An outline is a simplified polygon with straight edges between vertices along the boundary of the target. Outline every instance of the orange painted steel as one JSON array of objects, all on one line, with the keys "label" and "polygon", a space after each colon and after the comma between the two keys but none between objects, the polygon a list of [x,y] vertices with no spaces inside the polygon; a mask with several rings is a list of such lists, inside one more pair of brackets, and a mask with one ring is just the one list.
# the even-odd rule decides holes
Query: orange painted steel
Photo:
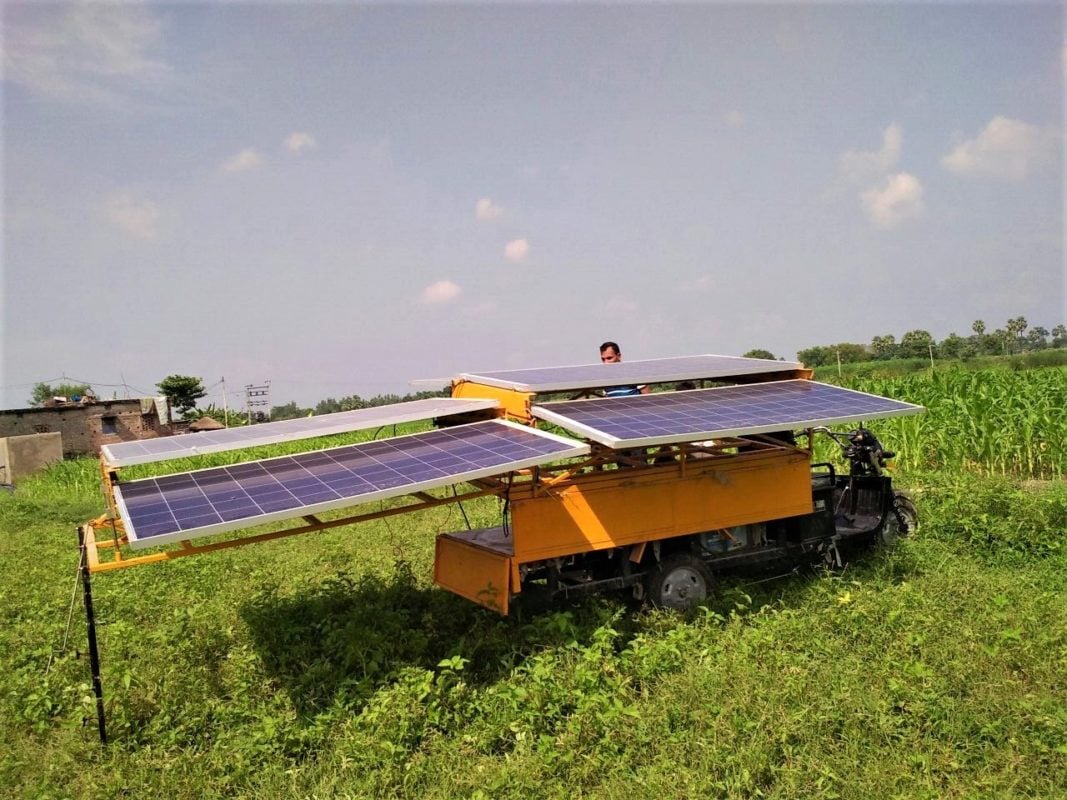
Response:
[{"label": "orange painted steel", "polygon": [[[215,542],[204,545],[194,545],[187,541],[180,542],[179,549],[166,550],[137,556],[123,556],[121,546],[128,543],[124,534],[113,541],[96,541],[95,529],[111,523],[106,514],[87,524],[87,550],[90,573],[105,572],[175,559],[214,551],[239,547],[266,541],[354,524],[365,521],[398,515],[486,496],[498,495],[506,490],[506,483],[462,494],[438,498],[423,499],[413,504],[348,516],[333,520],[310,522],[306,525]],[[113,560],[103,562],[98,555],[101,549],[112,550]]]},{"label": "orange painted steel", "polygon": [[458,595],[504,615],[508,614],[511,596],[518,592],[517,574],[513,576],[513,562],[506,542],[483,543],[478,540],[480,531],[474,531],[440,535],[435,542],[434,583]]},{"label": "orange painted steel", "polygon": [[533,393],[522,392],[461,380],[452,384],[451,397],[456,398],[493,399],[498,401],[505,417],[526,424],[536,424],[536,420],[530,412],[531,404],[534,397]]},{"label": "orange painted steel", "polygon": [[[658,467],[593,471],[551,485],[535,482],[516,484],[509,493],[511,532],[510,552],[501,545],[490,549],[449,536],[438,538],[434,580],[445,588],[506,615],[509,598],[521,592],[520,569],[521,565],[619,547],[631,548],[631,556],[642,553],[647,543],[679,536],[808,514],[813,511],[809,454],[804,450],[782,447],[745,454],[686,460]],[[501,597],[502,586],[508,586],[508,598]]]},{"label": "orange painted steel", "polygon": [[539,497],[511,496],[511,526],[515,540],[515,559],[521,563],[628,545],[812,513],[811,476],[807,454],[793,449],[687,462],[685,476],[679,476],[680,465],[626,471],[622,469],[580,477]]}]

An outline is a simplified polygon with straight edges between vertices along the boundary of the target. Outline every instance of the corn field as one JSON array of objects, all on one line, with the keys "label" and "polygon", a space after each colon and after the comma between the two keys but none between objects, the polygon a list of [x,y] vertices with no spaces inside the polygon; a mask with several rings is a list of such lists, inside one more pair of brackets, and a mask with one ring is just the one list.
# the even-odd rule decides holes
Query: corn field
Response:
[{"label": "corn field", "polygon": [[1067,470],[1067,368],[1031,370],[949,370],[895,377],[859,378],[844,382],[847,387],[925,406],[925,414],[886,420],[870,425],[887,448],[898,452],[897,465],[905,470],[964,470],[987,475],[1010,475],[1025,479],[1062,478]]}]

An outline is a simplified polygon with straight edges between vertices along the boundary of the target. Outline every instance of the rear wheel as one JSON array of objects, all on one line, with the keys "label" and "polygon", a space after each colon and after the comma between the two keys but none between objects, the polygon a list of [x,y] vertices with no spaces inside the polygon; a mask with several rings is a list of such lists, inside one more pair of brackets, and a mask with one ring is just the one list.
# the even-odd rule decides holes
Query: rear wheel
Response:
[{"label": "rear wheel", "polygon": [[655,606],[676,610],[688,610],[705,601],[710,593],[713,581],[710,571],[705,563],[695,555],[684,553],[676,553],[665,558],[652,570],[646,581],[648,598]]},{"label": "rear wheel", "polygon": [[883,525],[881,537],[884,544],[891,545],[899,539],[909,536],[916,531],[919,523],[918,512],[911,500],[901,491],[894,494],[893,506]]}]

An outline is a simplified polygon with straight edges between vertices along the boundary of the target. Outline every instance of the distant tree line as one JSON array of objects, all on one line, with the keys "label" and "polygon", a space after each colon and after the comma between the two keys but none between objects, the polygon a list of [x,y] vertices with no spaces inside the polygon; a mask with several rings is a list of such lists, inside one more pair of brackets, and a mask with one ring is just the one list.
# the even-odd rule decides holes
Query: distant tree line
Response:
[{"label": "distant tree line", "polygon": [[898,341],[893,334],[876,335],[869,344],[845,342],[824,346],[817,346],[798,351],[796,358],[810,368],[838,362],[849,363],[907,358],[966,359],[984,355],[1008,355],[1045,349],[1067,347],[1067,327],[1060,323],[1050,331],[1042,326],[1030,327],[1025,317],[1020,316],[1009,319],[1002,328],[989,332],[983,319],[974,321],[971,334],[965,337],[951,332],[945,339],[938,341],[926,330],[918,329],[905,332]]},{"label": "distant tree line", "polygon": [[437,397],[446,397],[450,394],[446,389],[437,391],[423,391],[402,396],[395,394],[377,395],[367,400],[355,394],[339,400],[331,397],[321,401],[312,408],[301,407],[293,402],[271,408],[270,419],[274,421],[353,410]]}]

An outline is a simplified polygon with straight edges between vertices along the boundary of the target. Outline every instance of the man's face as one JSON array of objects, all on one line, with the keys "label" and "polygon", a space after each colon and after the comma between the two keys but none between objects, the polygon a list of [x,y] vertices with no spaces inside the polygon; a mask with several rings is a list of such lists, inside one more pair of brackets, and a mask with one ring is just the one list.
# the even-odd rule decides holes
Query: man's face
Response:
[{"label": "man's face", "polygon": [[604,363],[617,363],[621,361],[620,354],[613,348],[608,347],[600,353],[601,361]]}]

